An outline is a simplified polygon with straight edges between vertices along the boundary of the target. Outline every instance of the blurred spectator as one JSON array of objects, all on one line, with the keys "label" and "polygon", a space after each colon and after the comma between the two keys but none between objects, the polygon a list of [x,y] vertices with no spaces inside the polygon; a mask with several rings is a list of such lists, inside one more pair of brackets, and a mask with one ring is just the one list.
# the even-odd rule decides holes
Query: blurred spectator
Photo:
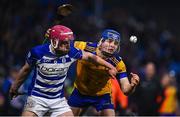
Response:
[{"label": "blurred spectator", "polygon": [[[2,85],[2,90],[5,97],[5,103],[3,107],[4,109],[5,107],[4,113],[5,111],[4,115],[13,116],[17,116],[21,115],[22,109],[23,109],[24,101],[24,96],[19,96],[12,100],[10,100],[9,95],[9,90],[11,86],[11,85],[15,80],[16,76],[17,78],[19,67],[15,66],[17,67],[12,67],[10,71],[10,75],[6,77],[3,84]],[[20,92],[22,90],[23,86],[20,88]]]},{"label": "blurred spectator", "polygon": [[177,109],[178,105],[177,92],[175,77],[168,73],[164,73],[162,76],[161,81],[161,85],[163,88],[163,93],[162,97],[159,97],[159,101],[160,101],[163,103],[160,105],[159,112],[161,116],[175,116],[178,108]]},{"label": "blurred spectator", "polygon": [[0,92],[0,116],[7,114],[6,113],[6,111],[4,111],[8,108],[4,108],[5,102],[5,98],[1,91]]},{"label": "blurred spectator", "polygon": [[9,76],[6,77],[3,83],[2,88],[3,93],[5,97],[5,103],[3,108],[6,108],[5,113],[5,115],[16,115],[16,116],[20,115],[20,114],[22,110],[21,110],[23,105],[18,101],[18,99],[12,101],[16,103],[12,103],[10,99],[9,98],[9,90],[11,86],[11,85],[14,81],[17,76],[18,72],[18,68],[17,67],[13,67],[10,69],[10,72]]},{"label": "blurred spectator", "polygon": [[144,70],[144,74],[143,75],[141,78],[140,86],[136,88],[138,89],[136,90],[137,94],[135,98],[137,98],[137,102],[138,110],[139,115],[152,115],[156,116],[158,115],[158,111],[159,105],[156,100],[157,100],[157,98],[161,92],[161,88],[159,82],[158,76],[156,72],[156,68],[154,63],[150,62],[148,62],[145,66]]}]

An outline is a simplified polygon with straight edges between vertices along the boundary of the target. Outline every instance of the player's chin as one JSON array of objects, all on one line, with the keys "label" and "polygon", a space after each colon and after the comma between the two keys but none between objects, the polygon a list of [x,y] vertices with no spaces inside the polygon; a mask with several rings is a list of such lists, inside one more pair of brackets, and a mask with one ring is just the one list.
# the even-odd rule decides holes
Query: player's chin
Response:
[{"label": "player's chin", "polygon": [[63,50],[62,52],[64,53],[68,53],[69,52],[69,48],[68,50]]},{"label": "player's chin", "polygon": [[107,53],[112,54],[115,52],[115,49],[109,49],[105,48],[103,51]]},{"label": "player's chin", "polygon": [[59,52],[57,53],[67,54],[68,53],[70,49],[62,49],[57,51]]},{"label": "player's chin", "polygon": [[112,54],[113,56],[114,52],[113,50],[107,50],[109,51],[104,51],[108,54]]},{"label": "player's chin", "polygon": [[105,51],[102,51],[103,55],[107,57],[112,57],[114,53],[109,52]]},{"label": "player's chin", "polygon": [[70,50],[70,47],[65,47],[60,49],[63,51],[66,52]]}]

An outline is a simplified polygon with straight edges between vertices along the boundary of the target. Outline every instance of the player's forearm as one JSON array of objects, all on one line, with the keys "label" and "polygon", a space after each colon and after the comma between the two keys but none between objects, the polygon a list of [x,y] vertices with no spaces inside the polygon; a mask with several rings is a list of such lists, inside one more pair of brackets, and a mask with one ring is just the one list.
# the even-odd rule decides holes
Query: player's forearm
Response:
[{"label": "player's forearm", "polygon": [[19,70],[18,76],[15,81],[13,85],[14,88],[18,89],[26,79],[30,71],[30,68],[26,66],[23,66],[20,71]]},{"label": "player's forearm", "polygon": [[117,69],[115,67],[103,59],[95,55],[91,55],[90,57],[92,60],[92,61],[104,66],[110,69]]},{"label": "player's forearm", "polygon": [[130,84],[127,85],[122,88],[123,93],[127,96],[131,94],[135,91],[136,86],[134,86]]},{"label": "player's forearm", "polygon": [[120,84],[122,92],[126,95],[128,95],[134,92],[136,87],[134,84],[129,82],[128,77],[120,79]]}]

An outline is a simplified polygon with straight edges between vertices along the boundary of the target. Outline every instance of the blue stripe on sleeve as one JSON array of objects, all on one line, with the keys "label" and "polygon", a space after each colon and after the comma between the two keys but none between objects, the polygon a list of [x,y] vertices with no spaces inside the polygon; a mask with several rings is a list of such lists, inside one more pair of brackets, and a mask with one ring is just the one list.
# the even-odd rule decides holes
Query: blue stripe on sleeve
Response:
[{"label": "blue stripe on sleeve", "polygon": [[117,76],[117,79],[119,79],[127,77],[127,73],[125,72],[121,72],[123,73],[119,73],[115,76]]}]

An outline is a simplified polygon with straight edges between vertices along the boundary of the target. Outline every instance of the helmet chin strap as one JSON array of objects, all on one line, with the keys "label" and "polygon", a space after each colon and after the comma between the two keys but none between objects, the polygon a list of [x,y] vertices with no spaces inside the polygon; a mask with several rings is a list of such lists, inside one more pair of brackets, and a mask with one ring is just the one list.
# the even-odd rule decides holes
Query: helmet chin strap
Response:
[{"label": "helmet chin strap", "polygon": [[100,52],[106,57],[111,57],[115,54],[111,54],[107,52],[103,51]]},{"label": "helmet chin strap", "polygon": [[51,41],[51,45],[54,49],[55,54],[58,56],[62,56],[67,54],[67,53],[60,50],[57,50],[59,42],[58,39],[57,41],[56,39],[54,44],[52,40]]},{"label": "helmet chin strap", "polygon": [[55,40],[55,44],[54,45],[53,40],[51,40],[51,44],[54,49],[57,49],[58,47],[58,45],[59,41],[57,40]]}]

